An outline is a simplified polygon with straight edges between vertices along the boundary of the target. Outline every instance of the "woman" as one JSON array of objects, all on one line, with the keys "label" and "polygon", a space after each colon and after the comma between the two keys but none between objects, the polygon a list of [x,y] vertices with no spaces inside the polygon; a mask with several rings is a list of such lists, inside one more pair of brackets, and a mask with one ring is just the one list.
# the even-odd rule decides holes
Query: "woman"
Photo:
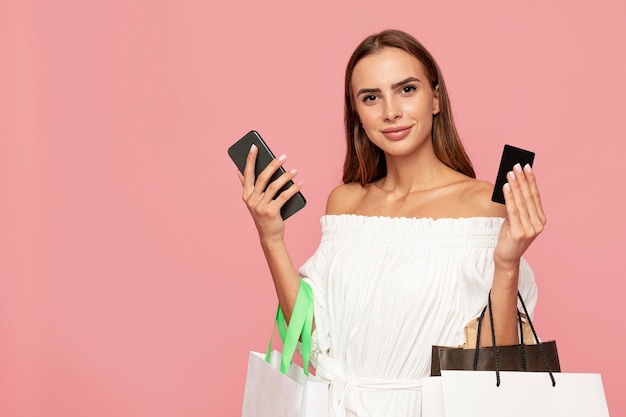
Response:
[{"label": "woman", "polygon": [[[290,170],[264,190],[272,173],[285,161],[285,156],[276,159],[254,182],[255,149],[251,149],[242,181],[243,197],[255,222],[281,305],[289,319],[302,278],[313,287],[315,306],[316,375],[331,381],[332,415],[385,416],[420,416],[421,401],[420,379],[429,374],[431,345],[462,345],[464,326],[481,312],[491,291],[495,330],[499,345],[517,344],[517,296],[518,288],[532,312],[537,298],[533,272],[521,256],[546,224],[533,169],[517,165],[507,176],[508,182],[504,187],[505,206],[490,201],[493,185],[478,180],[456,132],[444,80],[433,57],[417,40],[402,31],[388,30],[368,37],[357,47],[347,65],[345,83],[345,120],[347,151],[342,184],[331,192],[322,222],[322,240],[316,253],[297,271],[290,259],[284,241],[284,226],[279,207],[303,186],[300,181],[273,201],[274,193],[298,173]],[[480,343],[491,344],[488,332]]]}]

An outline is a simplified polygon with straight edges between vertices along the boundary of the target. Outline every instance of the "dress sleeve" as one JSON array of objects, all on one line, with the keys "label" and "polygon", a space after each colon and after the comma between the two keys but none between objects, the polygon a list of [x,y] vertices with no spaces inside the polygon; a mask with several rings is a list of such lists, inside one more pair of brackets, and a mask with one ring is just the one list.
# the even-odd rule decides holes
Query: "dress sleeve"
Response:
[{"label": "dress sleeve", "polygon": [[[464,306],[464,321],[463,326],[466,326],[463,330],[456,333],[455,341],[459,345],[473,346],[475,343],[475,334],[476,320],[487,303],[488,295],[492,285],[495,266],[493,262],[492,250],[468,263],[473,264],[471,268],[465,270],[467,279],[465,283],[463,294],[463,299],[458,301]],[[532,320],[537,302],[538,293],[533,270],[527,261],[522,257],[520,264],[518,283],[518,290],[527,308],[529,314]],[[524,312],[521,304],[518,300],[518,311]],[[472,329],[468,334],[468,328]]]},{"label": "dress sleeve", "polygon": [[301,278],[311,286],[313,292],[315,329],[312,334],[311,341],[311,357],[310,361],[313,367],[317,367],[317,357],[321,354],[327,354],[330,350],[330,333],[329,318],[327,300],[328,256],[328,250],[327,245],[322,242],[314,255],[310,258],[300,267],[299,272]]},{"label": "dress sleeve", "polygon": [[[533,271],[528,263],[523,257],[520,264],[520,268],[518,284],[519,292],[526,306],[531,319],[533,318],[538,296],[538,292],[535,280],[535,276]],[[521,304],[518,300],[518,310],[523,311]]]}]

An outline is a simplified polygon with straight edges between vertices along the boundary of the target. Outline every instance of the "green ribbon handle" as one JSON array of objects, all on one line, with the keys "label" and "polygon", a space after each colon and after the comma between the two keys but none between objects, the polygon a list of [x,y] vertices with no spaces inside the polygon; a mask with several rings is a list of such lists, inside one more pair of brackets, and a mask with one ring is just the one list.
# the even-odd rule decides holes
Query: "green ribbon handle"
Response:
[{"label": "green ribbon handle", "polygon": [[[310,359],[311,345],[311,339],[313,316],[313,297],[312,290],[309,284],[300,280],[300,286],[290,321],[288,327],[283,312],[279,304],[277,311],[275,321],[279,330],[279,334],[283,342],[283,350],[281,356],[281,363],[280,370],[285,375],[292,360],[299,340],[301,340],[302,349],[303,367],[305,375],[309,375],[308,368]],[[272,338],[271,336],[265,359],[269,364],[272,347]]]}]

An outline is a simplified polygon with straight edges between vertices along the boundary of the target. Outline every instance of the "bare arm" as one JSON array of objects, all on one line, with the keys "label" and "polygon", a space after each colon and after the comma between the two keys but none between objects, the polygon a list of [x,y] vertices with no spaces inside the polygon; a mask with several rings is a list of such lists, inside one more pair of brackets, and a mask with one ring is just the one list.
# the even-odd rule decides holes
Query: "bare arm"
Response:
[{"label": "bare arm", "polygon": [[[506,205],[507,218],[503,224],[494,255],[495,267],[491,295],[497,345],[510,345],[518,343],[517,301],[519,270],[522,255],[538,235],[542,232],[546,222],[536,181],[533,171],[528,165],[522,169],[518,164],[507,176],[508,183],[503,188]],[[483,331],[481,335],[481,346],[492,346],[491,335],[489,331]],[[485,317],[485,324],[489,324],[489,313]]]},{"label": "bare arm", "polygon": [[273,199],[278,190],[297,174],[296,169],[285,173],[268,186],[269,180],[273,174],[284,162],[286,158],[284,155],[271,162],[258,177],[255,184],[254,172],[256,157],[259,150],[253,145],[248,155],[243,175],[238,174],[243,186],[243,193],[242,198],[251,214],[258,232],[261,245],[274,282],[278,299],[287,321],[290,319],[298,292],[300,284],[299,276],[288,253],[284,238],[284,223],[279,211],[286,201],[301,189],[302,182],[293,185],[280,194],[278,198]]}]

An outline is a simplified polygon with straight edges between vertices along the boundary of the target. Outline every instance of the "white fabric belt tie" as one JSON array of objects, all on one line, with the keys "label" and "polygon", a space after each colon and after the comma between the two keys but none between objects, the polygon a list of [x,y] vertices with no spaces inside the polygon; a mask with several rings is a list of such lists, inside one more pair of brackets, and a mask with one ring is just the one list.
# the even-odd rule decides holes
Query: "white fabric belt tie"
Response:
[{"label": "white fabric belt tie", "polygon": [[402,380],[371,378],[359,378],[348,376],[341,368],[336,361],[324,355],[318,357],[317,377],[318,376],[330,382],[330,406],[335,417],[346,417],[348,410],[354,413],[359,417],[370,417],[365,408],[360,392],[371,391],[408,390],[421,391],[422,385],[421,380]]}]

